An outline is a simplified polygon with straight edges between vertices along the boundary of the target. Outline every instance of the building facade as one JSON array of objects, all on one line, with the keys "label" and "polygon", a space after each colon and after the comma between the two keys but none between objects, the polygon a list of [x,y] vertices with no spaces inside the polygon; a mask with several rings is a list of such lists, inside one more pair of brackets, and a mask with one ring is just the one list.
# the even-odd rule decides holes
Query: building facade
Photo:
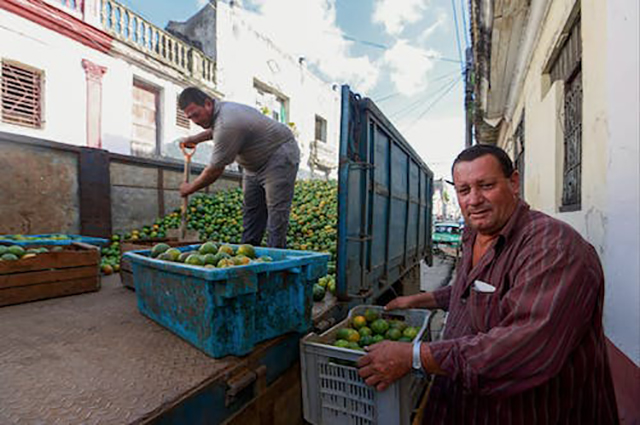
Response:
[{"label": "building facade", "polygon": [[558,0],[495,2],[476,0],[471,2],[475,88],[475,136],[477,142],[497,144],[509,152],[521,173],[523,197],[530,205],[572,225],[596,248],[603,265],[606,278],[604,324],[610,347],[611,362],[621,416],[626,421],[640,420],[640,412],[635,402],[640,396],[640,309],[640,217],[639,126],[638,3],[621,0],[598,1]]}]

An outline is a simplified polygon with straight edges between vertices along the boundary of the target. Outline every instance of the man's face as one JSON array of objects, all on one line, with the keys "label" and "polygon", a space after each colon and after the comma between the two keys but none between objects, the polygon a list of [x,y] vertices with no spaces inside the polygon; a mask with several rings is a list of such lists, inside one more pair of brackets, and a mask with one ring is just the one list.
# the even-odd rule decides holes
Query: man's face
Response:
[{"label": "man's face", "polygon": [[474,160],[457,163],[454,168],[453,176],[459,204],[467,225],[484,235],[494,235],[498,233],[510,218],[518,202],[519,188],[519,178],[517,170],[509,177],[505,177],[497,159],[491,155],[484,155]]},{"label": "man's face", "polygon": [[192,121],[196,124],[203,128],[210,128],[212,123],[213,103],[209,100],[205,100],[204,106],[200,106],[194,103],[190,103],[184,110],[185,115]]}]

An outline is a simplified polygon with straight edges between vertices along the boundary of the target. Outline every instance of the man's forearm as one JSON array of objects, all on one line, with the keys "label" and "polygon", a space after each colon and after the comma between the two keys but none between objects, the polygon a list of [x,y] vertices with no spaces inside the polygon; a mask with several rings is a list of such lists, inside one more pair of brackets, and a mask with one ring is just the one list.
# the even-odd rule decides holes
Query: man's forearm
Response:
[{"label": "man's forearm", "polygon": [[207,129],[197,134],[186,137],[186,142],[193,143],[200,143],[212,139],[212,131],[211,129]]},{"label": "man's forearm", "polygon": [[421,293],[411,296],[411,308],[418,308],[433,309],[437,308],[437,303],[435,298],[432,292],[425,292]]}]

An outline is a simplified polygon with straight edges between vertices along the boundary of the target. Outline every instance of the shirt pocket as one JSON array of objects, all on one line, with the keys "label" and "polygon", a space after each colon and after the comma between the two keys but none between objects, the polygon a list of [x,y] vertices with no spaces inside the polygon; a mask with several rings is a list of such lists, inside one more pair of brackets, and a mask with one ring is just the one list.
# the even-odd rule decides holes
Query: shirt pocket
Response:
[{"label": "shirt pocket", "polygon": [[497,292],[480,292],[472,287],[470,290],[470,294],[467,303],[468,316],[471,326],[476,332],[483,333],[487,332],[499,322],[498,300],[499,296]]}]

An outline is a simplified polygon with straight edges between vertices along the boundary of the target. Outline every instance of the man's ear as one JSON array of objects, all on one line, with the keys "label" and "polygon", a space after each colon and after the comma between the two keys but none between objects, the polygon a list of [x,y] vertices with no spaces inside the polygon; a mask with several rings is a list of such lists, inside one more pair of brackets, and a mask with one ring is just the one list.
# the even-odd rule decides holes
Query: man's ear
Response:
[{"label": "man's ear", "polygon": [[519,197],[520,193],[520,175],[518,171],[519,170],[514,170],[510,177],[509,176],[509,180],[510,188],[511,186],[513,192]]}]

